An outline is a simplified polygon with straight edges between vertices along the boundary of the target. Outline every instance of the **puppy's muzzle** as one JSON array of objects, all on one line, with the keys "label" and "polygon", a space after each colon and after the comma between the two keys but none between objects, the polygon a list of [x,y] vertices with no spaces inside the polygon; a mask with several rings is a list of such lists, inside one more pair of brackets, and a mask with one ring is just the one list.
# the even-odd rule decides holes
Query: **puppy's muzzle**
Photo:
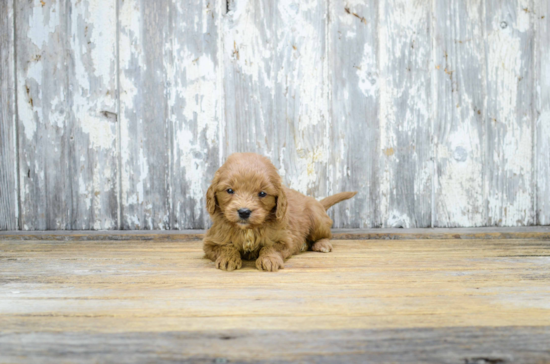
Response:
[{"label": "puppy's muzzle", "polygon": [[239,217],[242,219],[248,219],[250,216],[252,212],[250,209],[244,208],[242,208],[238,210]]}]

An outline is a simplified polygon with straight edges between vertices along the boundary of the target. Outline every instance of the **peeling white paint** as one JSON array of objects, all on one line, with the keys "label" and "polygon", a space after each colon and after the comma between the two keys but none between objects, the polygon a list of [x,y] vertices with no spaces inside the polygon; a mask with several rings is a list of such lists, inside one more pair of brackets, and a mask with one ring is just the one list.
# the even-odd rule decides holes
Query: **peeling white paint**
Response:
[{"label": "peeling white paint", "polygon": [[[187,130],[183,129],[176,131],[175,141],[179,148],[188,150],[188,152],[180,152],[179,163],[180,170],[185,171],[185,176],[178,175],[177,178],[185,178],[190,187],[188,191],[188,197],[193,198],[199,201],[203,198],[205,193],[202,181],[206,177],[205,163],[195,158],[193,152],[197,152],[196,141],[196,137]],[[195,213],[198,215],[204,207],[198,204],[195,208]]]},{"label": "peeling white paint", "polygon": [[116,139],[116,133],[113,129],[111,122],[99,117],[86,116],[84,119],[80,120],[82,131],[83,132],[89,135],[89,139],[91,144],[91,147],[95,149],[100,148],[111,150],[114,148]]},{"label": "peeling white paint", "polygon": [[[60,3],[33,1],[19,21],[18,44],[23,44],[17,69],[19,130],[22,134],[21,192],[23,204],[34,199],[43,205],[46,175],[51,176],[51,166],[43,164],[40,153],[61,154],[68,145],[40,143],[40,139],[58,133],[82,154],[76,159],[74,183],[80,197],[78,228],[112,228],[116,222],[104,214],[110,202],[107,197],[115,189],[117,173],[121,173],[121,204],[128,227],[173,228],[170,213],[176,210],[177,228],[206,217],[203,194],[214,166],[236,148],[249,148],[271,157],[290,187],[321,198],[346,186],[359,190],[358,197],[333,211],[339,224],[354,224],[413,227],[418,225],[434,182],[434,221],[442,226],[521,225],[532,223],[535,199],[544,221],[548,187],[546,158],[550,149],[550,112],[543,107],[534,133],[528,82],[537,82],[536,94],[545,95],[550,62],[531,59],[526,44],[534,36],[544,37],[545,31],[540,18],[544,10],[531,9],[532,1],[521,0],[508,7],[499,3],[473,0],[455,4],[420,2],[411,8],[409,1],[312,1],[283,0],[272,6],[250,0],[234,0],[227,15],[223,4],[166,2],[174,18],[164,39],[157,76],[165,92],[157,102],[166,104],[167,116],[158,127],[171,130],[164,160],[153,160],[142,144],[155,142],[140,134],[151,121],[144,118],[139,106],[148,95],[135,76],[146,77],[151,45],[145,43],[150,22],[146,1],[126,0],[120,3],[120,115],[116,115],[116,1],[88,0],[73,2],[69,15]],[[152,192],[156,164],[164,163],[170,171],[170,182]],[[360,142],[377,144],[374,155],[355,159],[354,152],[369,150],[351,142],[354,132],[366,134]],[[121,171],[117,171],[116,124],[120,122]],[[535,80],[520,78],[538,61],[541,65]],[[50,219],[62,229],[68,225],[65,211]],[[169,198],[169,210],[159,211],[157,202]],[[22,221],[25,229],[36,228],[36,221]],[[242,104],[238,106],[225,103],[231,95]],[[366,118],[369,108],[377,108],[377,117]],[[72,31],[65,40],[60,32],[63,26]],[[224,83],[223,77],[231,77],[234,84]],[[337,60],[342,67],[337,70],[331,62]],[[330,22],[325,18],[329,4]],[[65,171],[67,160],[59,162]],[[541,27],[536,36],[532,27]],[[232,135],[243,138],[236,143]]]},{"label": "peeling white paint", "polygon": [[520,0],[516,2],[516,11],[517,17],[515,27],[519,32],[525,32],[531,29],[531,13],[532,15],[534,10],[532,7],[532,2],[529,0]]},{"label": "peeling white paint", "polygon": [[239,65],[242,72],[252,77],[253,83],[260,83],[269,89],[273,89],[273,83],[268,73],[265,72],[266,66],[271,63],[273,56],[273,46],[270,42],[260,38],[260,34],[265,35],[265,39],[273,40],[273,34],[271,34],[271,29],[256,29],[257,23],[255,16],[260,18],[266,15],[258,13],[249,8],[254,6],[254,2],[249,0],[236,0],[233,5],[235,10],[226,15],[227,19],[225,23],[224,35],[224,47],[225,51],[231,54],[231,59]]},{"label": "peeling white paint", "polygon": [[512,26],[508,28],[493,32],[489,34],[487,43],[488,47],[487,57],[487,62],[488,78],[499,86],[498,101],[499,106],[498,112],[495,116],[499,122],[507,122],[515,117],[517,102],[517,88],[516,86],[522,65],[521,58],[521,42],[520,38],[514,36]]},{"label": "peeling white paint", "polygon": [[398,228],[409,228],[413,227],[413,225],[411,221],[411,217],[397,210],[392,210],[388,212],[388,218],[386,223],[387,227]]},{"label": "peeling white paint", "polygon": [[[436,152],[439,159],[443,161],[450,160],[442,164],[442,171],[437,181],[439,190],[445,192],[444,198],[440,203],[444,202],[444,206],[440,205],[438,209],[449,215],[437,217],[443,221],[452,221],[453,226],[480,226],[484,224],[485,218],[483,210],[476,210],[476,206],[467,202],[472,200],[472,196],[478,195],[483,189],[482,178],[483,174],[482,165],[477,162],[481,159],[479,141],[468,136],[473,135],[471,131],[458,129],[446,140],[451,141],[456,140],[451,147],[439,144]],[[468,158],[464,161],[455,162],[453,151],[458,147],[465,148],[468,152]],[[468,124],[464,123],[466,129]],[[478,204],[482,202],[478,200]]]},{"label": "peeling white paint", "polygon": [[[119,74],[120,110],[119,120],[121,124],[120,129],[121,179],[121,204],[123,211],[123,224],[136,229],[143,228],[145,222],[133,212],[134,207],[143,203],[145,184],[148,176],[148,166],[143,154],[143,147],[139,148],[137,157],[131,147],[132,143],[142,144],[143,140],[135,140],[130,134],[130,128],[134,125],[142,123],[137,114],[135,108],[139,93],[138,87],[134,82],[131,71],[135,66],[140,70],[146,71],[141,40],[141,34],[142,15],[138,1],[128,0],[121,3],[119,11],[119,24],[120,28],[119,43],[120,70]],[[137,165],[130,165],[130,158],[137,158]]]},{"label": "peeling white paint", "polygon": [[28,140],[33,140],[37,129],[36,122],[34,118],[34,110],[29,101],[25,101],[29,98],[24,89],[20,87],[18,90],[18,100],[21,100],[19,104],[18,110],[19,114],[19,120],[23,127],[22,129],[25,135]]},{"label": "peeling white paint", "polygon": [[[285,176],[289,187],[306,194],[318,180],[319,174],[317,166],[320,164],[325,165],[328,160],[328,152],[324,146],[317,146],[308,151],[301,149],[297,150],[297,155],[298,157],[295,161],[294,167],[299,173]],[[326,197],[322,195],[316,195],[315,197],[319,199]]]},{"label": "peeling white paint", "polygon": [[374,97],[377,95],[379,86],[378,81],[378,70],[376,60],[376,53],[370,44],[366,43],[363,48],[363,54],[361,62],[358,66],[355,66],[357,70],[358,84],[359,88],[365,97]]},{"label": "peeling white paint", "polygon": [[296,101],[297,109],[294,114],[289,116],[297,129],[294,130],[294,150],[288,152],[295,153],[287,163],[293,163],[293,171],[285,176],[289,187],[304,193],[310,193],[316,191],[315,197],[322,198],[326,192],[321,181],[326,180],[326,166],[330,156],[326,147],[330,144],[328,131],[329,123],[327,96],[328,89],[326,85],[327,75],[327,62],[324,51],[326,46],[323,31],[318,27],[323,24],[310,21],[324,15],[323,5],[315,1],[302,1],[288,0],[279,2],[277,6],[278,15],[282,23],[277,31],[277,45],[276,52],[281,58],[282,67],[276,70],[276,76],[277,82],[285,87],[291,97]]},{"label": "peeling white paint", "polygon": [[[499,169],[493,168],[488,191],[488,215],[494,224],[512,226],[531,224],[534,220],[532,204],[533,150],[533,137],[531,107],[531,89],[529,80],[524,79],[527,70],[532,67],[531,53],[526,50],[524,44],[531,34],[530,4],[526,1],[520,1],[517,5],[515,17],[507,18],[509,9],[502,10],[496,7],[490,26],[494,29],[487,36],[487,65],[489,90],[488,111],[490,137],[488,141],[490,149],[489,161]],[[503,17],[507,22],[507,26],[502,26]]]},{"label": "peeling white paint", "polygon": [[[379,95],[379,164],[379,197],[378,204],[382,225],[390,227],[402,226],[407,227],[423,226],[430,222],[431,208],[432,165],[429,150],[431,108],[430,99],[431,84],[426,69],[431,57],[431,53],[427,28],[430,13],[428,3],[410,8],[406,1],[391,2],[383,1],[379,3],[378,46],[377,52],[380,70],[377,86],[369,89],[362,87],[363,94],[372,97]],[[409,176],[401,181],[405,167]],[[366,81],[359,86],[369,85]]]},{"label": "peeling white paint", "polygon": [[29,25],[28,38],[39,48],[43,48],[46,42],[49,40],[50,36],[56,32],[59,25],[59,2],[54,6],[50,6],[46,7],[41,4],[40,0],[34,0],[31,16],[29,18]]},{"label": "peeling white paint", "polygon": [[504,136],[503,145],[506,155],[504,169],[510,173],[518,174],[523,176],[528,184],[530,181],[530,173],[532,168],[531,164],[532,154],[532,144],[533,146],[532,133],[528,130],[515,129],[510,128]]}]

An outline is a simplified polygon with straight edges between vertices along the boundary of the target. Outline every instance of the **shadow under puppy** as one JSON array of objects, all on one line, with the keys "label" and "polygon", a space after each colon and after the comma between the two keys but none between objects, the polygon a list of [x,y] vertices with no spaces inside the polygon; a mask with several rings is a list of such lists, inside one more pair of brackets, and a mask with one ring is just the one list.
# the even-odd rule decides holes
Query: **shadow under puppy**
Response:
[{"label": "shadow under puppy", "polygon": [[357,192],[345,192],[336,194],[319,201],[283,186],[281,178],[273,164],[265,157],[252,153],[236,153],[229,156],[224,165],[218,169],[207,192],[207,209],[213,220],[213,225],[207,232],[203,242],[205,256],[215,262],[217,268],[230,271],[241,268],[243,260],[256,260],[256,266],[259,270],[274,271],[284,267],[285,259],[308,249],[315,251],[328,253],[333,249],[330,242],[332,221],[325,211],[338,202],[352,198]]}]

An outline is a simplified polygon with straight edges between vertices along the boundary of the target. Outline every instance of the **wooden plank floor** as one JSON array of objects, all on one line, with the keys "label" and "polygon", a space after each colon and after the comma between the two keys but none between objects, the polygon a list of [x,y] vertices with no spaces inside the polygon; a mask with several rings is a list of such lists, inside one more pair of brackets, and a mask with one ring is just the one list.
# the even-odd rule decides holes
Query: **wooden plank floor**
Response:
[{"label": "wooden plank floor", "polygon": [[200,241],[183,242],[165,241],[32,241],[0,240],[0,363],[38,362],[51,363],[88,362],[196,362],[200,363],[251,362],[339,362],[376,363],[397,362],[470,363],[550,363],[550,242],[546,240],[493,239],[489,240],[433,239],[423,240],[335,240],[333,254],[308,252],[290,259],[283,270],[275,274],[256,271],[252,262],[246,262],[242,270],[229,273],[214,269],[213,263],[203,258]]}]

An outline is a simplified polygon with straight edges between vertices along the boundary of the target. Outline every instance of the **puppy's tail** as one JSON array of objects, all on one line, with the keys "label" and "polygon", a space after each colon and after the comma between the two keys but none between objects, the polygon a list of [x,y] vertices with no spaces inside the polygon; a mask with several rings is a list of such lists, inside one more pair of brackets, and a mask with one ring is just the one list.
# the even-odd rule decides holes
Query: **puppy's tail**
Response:
[{"label": "puppy's tail", "polygon": [[327,197],[324,199],[320,201],[320,202],[326,210],[327,210],[334,205],[340,202],[351,198],[357,194],[357,192],[343,192]]}]

